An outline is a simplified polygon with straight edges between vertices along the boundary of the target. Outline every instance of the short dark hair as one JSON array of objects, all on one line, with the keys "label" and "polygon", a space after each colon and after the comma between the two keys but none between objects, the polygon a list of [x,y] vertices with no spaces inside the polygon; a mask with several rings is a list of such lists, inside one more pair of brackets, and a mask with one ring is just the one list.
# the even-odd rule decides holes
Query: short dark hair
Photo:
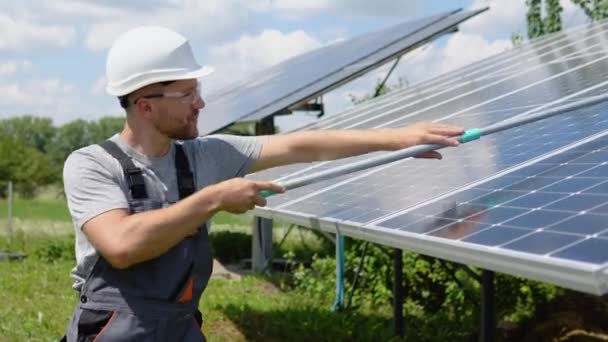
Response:
[{"label": "short dark hair", "polygon": [[118,97],[118,98],[120,106],[124,109],[128,109],[129,105],[130,105],[129,100],[129,94],[121,96]]},{"label": "short dark hair", "polygon": [[[118,96],[119,103],[122,108],[127,110],[130,105],[130,103],[129,98],[132,93],[129,93],[129,94]],[[166,86],[175,82],[176,81],[166,81],[162,82],[158,82],[155,84],[160,84],[164,86]]]}]

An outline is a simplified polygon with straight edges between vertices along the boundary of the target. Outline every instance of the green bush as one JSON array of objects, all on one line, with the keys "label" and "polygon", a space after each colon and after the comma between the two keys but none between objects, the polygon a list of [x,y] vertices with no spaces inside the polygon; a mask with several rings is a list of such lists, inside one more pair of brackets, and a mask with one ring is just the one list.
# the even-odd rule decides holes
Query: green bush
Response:
[{"label": "green bush", "polygon": [[[474,274],[480,270],[467,271],[460,265],[413,253],[403,252],[404,316],[408,326],[408,339],[419,341],[436,340],[464,341],[474,339],[479,325],[480,285]],[[560,293],[559,289],[551,285],[501,274],[496,274],[496,311],[499,319],[515,322],[521,322],[532,317],[537,306],[550,300]],[[370,243],[359,277],[357,287],[353,293],[351,308],[370,308],[392,305],[393,271],[392,251]],[[310,268],[298,267],[293,275],[293,286],[307,295],[331,304],[335,289],[335,260],[333,256],[324,258],[315,257]],[[345,239],[345,283],[346,301],[352,288],[352,284],[365,242]]]},{"label": "green bush", "polygon": [[229,263],[236,262],[242,259],[249,258],[251,255],[251,235],[245,233],[226,231],[213,231],[209,236],[212,251],[215,258],[224,263]]},{"label": "green bush", "polygon": [[43,262],[52,263],[60,261],[75,261],[75,256],[74,237],[72,236],[47,240],[45,240],[34,248],[34,256]]}]

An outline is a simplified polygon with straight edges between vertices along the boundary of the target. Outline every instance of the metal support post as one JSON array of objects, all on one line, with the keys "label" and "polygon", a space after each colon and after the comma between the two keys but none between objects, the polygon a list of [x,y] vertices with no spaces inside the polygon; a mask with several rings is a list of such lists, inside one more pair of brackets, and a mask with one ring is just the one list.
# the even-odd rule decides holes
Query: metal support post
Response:
[{"label": "metal support post", "polygon": [[480,342],[493,342],[494,340],[496,327],[495,322],[495,310],[494,295],[495,291],[494,284],[494,271],[483,270],[482,273],[481,307],[481,327]]},{"label": "metal support post", "polygon": [[344,256],[344,236],[338,232],[336,235],[336,289],[335,300],[332,309],[334,311],[339,311],[344,308],[344,269],[345,265]]},{"label": "metal support post", "polygon": [[393,305],[394,317],[394,323],[395,335],[400,337],[404,337],[403,316],[403,273],[402,275],[403,267],[403,253],[401,249],[394,249],[393,255],[394,267],[394,276],[393,293],[394,301]]},{"label": "metal support post", "polygon": [[[273,251],[272,240],[273,234],[272,230],[273,224],[273,220],[258,217],[254,217],[252,228],[252,270],[256,272],[264,272],[272,270],[272,261]],[[271,135],[275,133],[274,124],[274,116],[269,116],[256,123],[255,130],[256,135]]]},{"label": "metal support post", "polygon": [[255,217],[254,219],[252,239],[252,270],[256,272],[263,272],[267,270],[272,270],[272,258],[273,254],[272,237],[273,220],[259,217]]},{"label": "metal support post", "polygon": [[13,242],[13,208],[13,185],[12,181],[8,182],[7,200],[8,214],[7,218],[8,218],[7,222],[8,226],[8,245],[11,246]]}]

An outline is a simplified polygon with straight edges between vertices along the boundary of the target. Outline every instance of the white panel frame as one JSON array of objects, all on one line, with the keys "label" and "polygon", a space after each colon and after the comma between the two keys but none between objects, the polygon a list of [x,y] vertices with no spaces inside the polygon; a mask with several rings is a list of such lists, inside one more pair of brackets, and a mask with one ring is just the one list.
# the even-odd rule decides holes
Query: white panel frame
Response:
[{"label": "white panel frame", "polygon": [[599,296],[608,293],[608,265],[598,265],[561,259],[548,256],[538,255],[496,248],[470,243],[374,226],[361,227],[348,221],[335,221],[283,210],[276,210],[265,208],[255,208],[255,215],[275,220],[284,221],[322,231],[330,233],[339,233],[353,238],[372,242],[439,258],[454,262],[470,265],[486,269],[550,283],[567,288]]}]

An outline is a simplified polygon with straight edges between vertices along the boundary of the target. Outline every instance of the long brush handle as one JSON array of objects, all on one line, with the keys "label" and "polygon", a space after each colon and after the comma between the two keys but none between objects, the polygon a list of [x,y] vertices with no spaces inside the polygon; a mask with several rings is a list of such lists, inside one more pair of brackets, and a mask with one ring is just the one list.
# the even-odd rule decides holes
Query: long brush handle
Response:
[{"label": "long brush handle", "polygon": [[[286,190],[290,190],[314,183],[337,177],[381,165],[416,156],[426,152],[437,150],[448,147],[444,145],[428,144],[424,144],[407,148],[377,157],[355,162],[328,170],[318,172],[282,182],[276,182],[277,185],[283,186]],[[466,130],[457,140],[461,143],[467,143],[478,139],[482,136],[485,136],[541,120],[560,114],[565,113],[584,107],[607,101],[608,99],[608,94],[592,97],[519,118],[510,119],[491,125],[481,128],[474,128]],[[260,196],[267,197],[274,195],[272,191],[261,191]]]}]

